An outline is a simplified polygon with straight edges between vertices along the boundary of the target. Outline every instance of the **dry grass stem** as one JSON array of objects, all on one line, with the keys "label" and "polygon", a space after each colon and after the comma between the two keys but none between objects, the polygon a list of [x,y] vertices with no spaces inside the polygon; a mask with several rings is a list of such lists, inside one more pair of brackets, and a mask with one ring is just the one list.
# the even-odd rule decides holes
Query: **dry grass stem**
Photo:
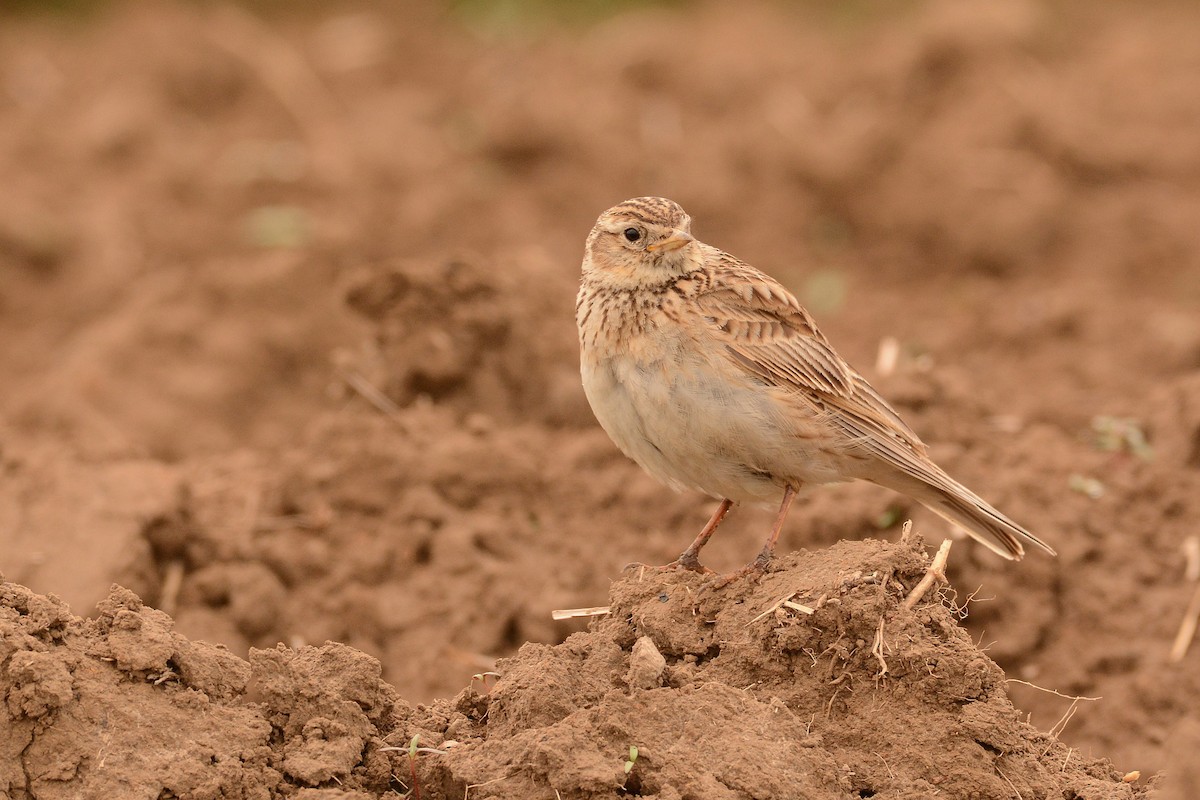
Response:
[{"label": "dry grass stem", "polygon": [[611,611],[609,606],[602,607],[591,607],[568,609],[552,610],[551,615],[553,620],[561,620],[575,618],[600,616],[608,614]]},{"label": "dry grass stem", "polygon": [[1169,659],[1171,663],[1178,663],[1184,658],[1195,636],[1200,619],[1200,583],[1197,583],[1170,652]]},{"label": "dry grass stem", "polygon": [[1023,797],[1009,778],[997,767],[996,770],[1000,776],[1009,786],[1019,800],[1023,800]]},{"label": "dry grass stem", "polygon": [[880,672],[875,676],[877,680],[885,677],[889,672],[888,666],[884,656],[885,645],[883,637],[884,619],[881,615],[871,650],[872,655],[876,657],[880,664]]},{"label": "dry grass stem", "polygon": [[[1093,701],[1102,700],[1101,696],[1078,696],[1068,695],[1054,690],[1039,686],[1030,682],[1018,679],[1007,679],[1005,683],[1018,683],[1072,701],[1064,715],[1047,733],[1056,741],[1078,709],[1080,701]],[[1053,740],[1040,755],[1039,759],[1044,757],[1054,745]],[[1066,759],[1070,759],[1070,751]],[[1063,771],[1067,763],[1064,761]]]},{"label": "dry grass stem", "polygon": [[1185,558],[1185,576],[1186,580],[1195,582],[1200,580],[1200,537],[1194,535],[1186,537],[1183,543],[1182,548]]},{"label": "dry grass stem", "polygon": [[1185,656],[1195,636],[1200,617],[1200,537],[1190,536],[1185,539],[1182,548],[1185,559],[1185,579],[1197,584],[1182,620],[1169,655],[1169,662],[1178,663]]},{"label": "dry grass stem", "polygon": [[777,601],[746,623],[745,627],[752,625],[784,607],[806,615],[813,615],[824,603],[827,597],[822,595],[813,606],[796,602],[794,598],[801,596],[802,592],[797,591],[786,596]]},{"label": "dry grass stem", "polygon": [[503,775],[482,783],[474,784],[469,784],[465,787],[464,794],[464,800],[468,800],[468,796],[471,789],[478,788],[490,785],[506,779],[508,775]]},{"label": "dry grass stem", "polygon": [[404,425],[402,410],[390,398],[358,372],[354,371],[346,371],[341,374],[342,379],[356,392],[378,410],[400,424]]},{"label": "dry grass stem", "polygon": [[948,554],[953,542],[949,539],[945,539],[939,548],[924,576],[903,603],[903,607],[910,610],[915,607],[916,603],[924,596],[935,583],[946,583],[946,578],[944,572],[948,559]]},{"label": "dry grass stem", "polygon": [[1103,699],[1101,696],[1077,696],[1065,694],[1055,690],[1043,687],[1027,681],[1018,679],[1006,679],[1005,683],[1018,683],[1040,691],[1052,694],[1062,698],[1078,701],[1095,701]]},{"label": "dry grass stem", "polygon": [[804,614],[811,615],[815,613],[816,609],[812,607],[789,600],[785,600],[781,605]]},{"label": "dry grass stem", "polygon": [[771,614],[777,610],[795,594],[783,598],[771,605],[765,610],[746,623],[745,628],[764,618]]},{"label": "dry grass stem", "polygon": [[1071,719],[1075,714],[1078,708],[1079,698],[1075,698],[1065,713],[1060,719],[1048,732],[1053,738],[1058,739]]},{"label": "dry grass stem", "polygon": [[185,570],[185,565],[182,560],[174,559],[167,564],[161,590],[158,608],[170,616],[174,616],[177,608],[179,593],[181,588]]}]

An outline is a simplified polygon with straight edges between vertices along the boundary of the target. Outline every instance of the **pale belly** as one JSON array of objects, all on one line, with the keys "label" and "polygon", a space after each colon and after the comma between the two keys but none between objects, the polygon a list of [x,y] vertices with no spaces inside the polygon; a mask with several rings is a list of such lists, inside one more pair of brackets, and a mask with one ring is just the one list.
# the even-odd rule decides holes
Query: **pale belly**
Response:
[{"label": "pale belly", "polygon": [[784,400],[784,390],[758,383],[724,361],[706,362],[683,343],[665,348],[658,344],[659,359],[636,358],[628,353],[606,358],[583,357],[581,369],[585,392],[598,421],[622,451],[654,476],[673,487],[697,489],[712,496],[742,502],[774,502],[782,495],[783,487],[836,482],[844,479],[828,449],[829,437],[803,414],[797,415],[793,404]]}]

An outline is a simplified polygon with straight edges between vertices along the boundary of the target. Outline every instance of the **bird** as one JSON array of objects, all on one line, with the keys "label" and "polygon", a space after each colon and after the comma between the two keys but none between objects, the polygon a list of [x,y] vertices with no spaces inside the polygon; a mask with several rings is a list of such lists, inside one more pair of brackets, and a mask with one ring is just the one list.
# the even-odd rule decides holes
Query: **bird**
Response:
[{"label": "bird", "polygon": [[675,490],[697,490],[721,501],[706,525],[677,559],[661,568],[711,572],[698,561],[700,552],[735,503],[777,505],[778,512],[762,550],[738,574],[766,571],[798,490],[859,479],[875,483],[916,500],[1007,560],[1020,560],[1029,542],[1054,555],[1053,548],[952,478],[930,459],[927,446],[870,384],[833,348],[810,314],[780,282],[726,252],[697,240],[691,233],[691,218],[677,202],[661,197],[637,197],[604,210],[587,236],[576,308],[582,385],[595,417],[619,449],[651,475]]}]

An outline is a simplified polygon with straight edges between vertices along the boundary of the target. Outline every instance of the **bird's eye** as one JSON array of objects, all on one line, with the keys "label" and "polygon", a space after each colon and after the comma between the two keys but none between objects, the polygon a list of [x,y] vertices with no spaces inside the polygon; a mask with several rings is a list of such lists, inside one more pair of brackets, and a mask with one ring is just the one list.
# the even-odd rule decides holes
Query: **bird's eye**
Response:
[{"label": "bird's eye", "polygon": [[641,238],[642,234],[637,228],[630,227],[625,229],[623,232],[624,237],[630,242],[636,242]]}]

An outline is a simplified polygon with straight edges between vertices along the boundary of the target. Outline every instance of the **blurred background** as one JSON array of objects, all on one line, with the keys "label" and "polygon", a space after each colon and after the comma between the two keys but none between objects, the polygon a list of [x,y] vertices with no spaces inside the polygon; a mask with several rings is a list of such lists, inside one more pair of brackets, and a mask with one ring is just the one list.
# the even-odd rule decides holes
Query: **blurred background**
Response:
[{"label": "blurred background", "polygon": [[[713,501],[664,490],[622,457],[594,421],[579,386],[573,311],[583,240],[599,212],[627,197],[659,193],[685,205],[697,235],[773,274],[799,294],[841,352],[899,407],[945,468],[1056,546],[1061,556],[1007,564],[963,540],[951,555],[951,578],[972,633],[1012,678],[1104,699],[1079,707],[1062,738],[1128,770],[1161,768],[1170,734],[1200,699],[1200,647],[1174,662],[1167,654],[1196,584],[1200,461],[1200,6],[1182,2],[616,2],[406,0],[402,3],[7,2],[0,19],[0,572],[39,591],[57,593],[85,616],[116,580],[174,616],[180,633],[234,649],[343,640],[382,659],[386,676],[413,703],[452,694],[525,641],[558,642],[583,623],[550,621],[551,609],[600,605],[624,563],[670,561],[708,518]],[[798,500],[781,547],[821,547],[844,537],[895,536],[906,517],[936,543],[945,525],[881,488],[845,485]],[[771,513],[739,508],[706,552],[713,568],[730,570],[756,553]],[[1071,701],[1011,683],[1013,699],[1044,730],[1061,720]]]}]

